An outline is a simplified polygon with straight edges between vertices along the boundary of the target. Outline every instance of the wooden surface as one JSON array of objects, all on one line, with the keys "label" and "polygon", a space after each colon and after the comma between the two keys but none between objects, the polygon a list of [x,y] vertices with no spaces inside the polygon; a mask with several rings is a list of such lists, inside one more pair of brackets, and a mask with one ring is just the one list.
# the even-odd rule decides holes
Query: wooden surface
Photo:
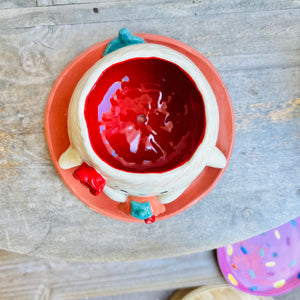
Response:
[{"label": "wooden surface", "polygon": [[[65,300],[70,299],[75,300],[84,299],[105,300],[168,300],[177,288],[190,287],[197,287],[201,285],[215,285],[224,284],[225,282],[217,266],[214,250],[175,258],[151,260],[135,262],[102,263],[70,262],[43,259],[2,251],[0,253],[0,300]],[[282,296],[274,297],[275,300],[300,300],[300,286],[291,292]],[[182,297],[194,288],[190,288],[176,292],[177,297],[180,293]]]},{"label": "wooden surface", "polygon": [[[21,1],[0,1],[0,221],[0,248],[41,257],[94,261],[112,261],[159,258],[188,254],[214,248],[247,238],[272,228],[300,215],[300,83],[300,1],[273,0],[257,1],[232,0],[188,1],[140,1],[109,1],[51,0]],[[88,47],[102,40],[114,37],[121,27],[127,27],[133,32],[144,32],[165,35],[185,43],[207,56],[220,73],[230,93],[235,112],[236,124],[236,139],[232,159],[226,173],[213,191],[196,205],[176,217],[147,226],[143,224],[126,224],[97,214],[75,198],[60,179],[49,157],[44,132],[44,111],[48,97],[55,80],[68,63]]]},{"label": "wooden surface", "polygon": [[216,263],[214,251],[210,251],[181,257],[157,260],[151,260],[135,262],[103,263],[94,263],[66,262],[36,258],[24,255],[16,254],[4,251],[0,251],[0,300],[32,300],[30,299],[51,300],[80,299],[127,293],[151,291],[157,289],[172,289],[193,286],[225,283]]}]

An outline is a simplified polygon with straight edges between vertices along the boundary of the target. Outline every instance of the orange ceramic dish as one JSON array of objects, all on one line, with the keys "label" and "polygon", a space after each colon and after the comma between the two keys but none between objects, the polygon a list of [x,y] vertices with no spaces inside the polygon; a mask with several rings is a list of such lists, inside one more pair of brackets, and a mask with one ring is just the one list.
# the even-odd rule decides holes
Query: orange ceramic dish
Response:
[{"label": "orange ceramic dish", "polygon": [[[102,214],[119,220],[131,222],[144,222],[120,211],[118,207],[119,203],[112,200],[103,193],[97,196],[93,195],[72,176],[75,168],[69,169],[61,169],[58,163],[60,155],[68,148],[69,144],[67,125],[67,120],[68,108],[72,94],[78,82],[88,69],[94,65],[102,56],[105,48],[110,41],[104,41],[97,44],[85,51],[70,63],[57,80],[51,92],[46,109],[45,120],[45,127],[47,140],[51,157],[56,168],[65,183],[77,197],[87,205],[96,211]],[[225,86],[216,70],[206,58],[197,51],[182,43],[166,37],[149,34],[137,34],[137,36],[142,37],[146,42],[163,45],[173,49],[185,55],[199,68],[206,78],[215,94],[218,106],[220,124],[218,137],[216,146],[220,149],[227,159],[227,164],[230,159],[232,151],[234,139],[234,122],[232,105],[227,91]],[[188,188],[185,192],[174,201],[165,205],[165,212],[157,216],[157,220],[168,218],[181,212],[196,203],[211,191],[218,181],[226,169],[227,165],[223,169],[218,169],[206,167],[197,178]]]}]

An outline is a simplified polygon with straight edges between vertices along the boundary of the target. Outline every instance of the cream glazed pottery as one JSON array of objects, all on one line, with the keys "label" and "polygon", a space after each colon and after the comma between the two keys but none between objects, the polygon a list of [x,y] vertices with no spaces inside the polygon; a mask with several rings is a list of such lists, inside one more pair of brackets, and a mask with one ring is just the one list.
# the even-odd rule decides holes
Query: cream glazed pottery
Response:
[{"label": "cream glazed pottery", "polygon": [[[173,201],[179,197],[203,170],[207,166],[215,168],[224,168],[226,164],[226,159],[222,152],[216,147],[219,129],[219,112],[217,102],[212,88],[198,67],[186,56],[168,47],[156,44],[146,43],[141,39],[131,35],[127,29],[122,29],[118,38],[114,40],[108,45],[102,58],[84,74],[74,90],[68,110],[68,131],[70,146],[60,157],[59,164],[62,169],[67,169],[80,166],[74,172],[74,177],[90,188],[91,192],[96,195],[102,192],[115,201],[122,203],[119,207],[125,213],[149,223],[153,222],[156,216],[164,211],[164,205]],[[179,104],[184,108],[182,112],[178,112],[176,107],[168,110],[171,102],[182,98],[180,91],[172,92],[169,86],[162,89],[154,79],[153,84],[141,85],[137,88],[132,88],[131,81],[136,82],[146,74],[147,78],[154,78],[150,73],[154,68],[151,63],[157,64],[157,70],[165,70],[167,75],[171,67],[173,75],[178,69],[177,87],[181,77],[190,82],[198,93],[203,105],[203,122],[198,120],[193,113],[196,104],[191,100],[186,104]],[[163,142],[157,142],[159,134],[165,135],[166,131],[170,137],[178,142],[176,147],[181,149],[176,155],[176,159],[169,159],[174,153],[173,149],[167,153],[163,149],[169,147],[165,138]],[[94,131],[89,116],[93,116],[92,109],[98,95],[98,120],[100,129],[97,139],[92,136]],[[180,129],[183,125],[177,125],[170,120],[174,111],[179,121],[196,120],[185,133]],[[122,120],[122,108],[136,113],[136,123]],[[118,153],[122,151],[123,145],[131,148],[128,155],[131,161],[125,156],[126,164],[122,167],[124,160]],[[105,90],[106,81],[110,79],[109,74],[116,74],[120,71],[120,80],[113,80],[111,85]],[[151,116],[155,114],[165,118],[161,126],[156,118],[151,126]],[[153,153],[152,157],[157,157],[161,154],[155,167],[148,158],[148,153]],[[136,79],[126,75],[126,64],[135,72]],[[183,144],[188,140],[188,135],[192,135],[189,148],[185,151]],[[198,122],[202,122],[202,132],[192,127]],[[182,138],[178,141],[171,132],[182,134]],[[103,159],[102,154],[105,148],[111,155]],[[100,108],[106,100],[106,107],[100,116]],[[138,96],[134,101],[128,100],[133,93]],[[97,146],[99,137],[103,138],[103,145]],[[103,119],[109,119],[110,125],[103,125]],[[137,159],[138,163],[133,162],[135,153],[139,153]],[[120,150],[117,146],[116,138],[120,138]],[[150,107],[156,96],[155,109]],[[182,153],[187,153],[187,157],[181,161]],[[164,85],[168,78],[161,77]],[[186,119],[181,119],[180,115],[187,115]],[[143,135],[143,126],[148,133]],[[124,100],[125,105],[116,103]],[[167,98],[163,99],[165,93],[169,93]],[[118,124],[112,128],[110,124]],[[105,96],[99,99],[101,93]],[[121,70],[126,76],[123,77]],[[98,88],[99,93],[95,94]],[[151,100],[146,100],[151,96]]]}]

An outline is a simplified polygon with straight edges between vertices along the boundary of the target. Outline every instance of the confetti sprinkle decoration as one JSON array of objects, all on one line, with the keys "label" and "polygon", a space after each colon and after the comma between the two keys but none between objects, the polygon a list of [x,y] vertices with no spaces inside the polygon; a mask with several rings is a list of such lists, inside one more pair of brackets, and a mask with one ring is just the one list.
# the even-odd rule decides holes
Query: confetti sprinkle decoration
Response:
[{"label": "confetti sprinkle decoration", "polygon": [[280,280],[275,282],[274,281],[273,285],[275,288],[279,288],[283,286],[284,286],[285,282],[285,280],[283,279]]},{"label": "confetti sprinkle decoration", "polygon": [[229,273],[228,276],[229,281],[235,286],[239,285],[238,284],[236,280],[233,276],[233,275]]},{"label": "confetti sprinkle decoration", "polygon": [[250,268],[249,273],[251,277],[251,278],[255,279],[255,273],[253,269],[251,269]]},{"label": "confetti sprinkle decoration", "polygon": [[290,264],[289,263],[289,267],[293,267],[296,263],[296,260],[292,260]]},{"label": "confetti sprinkle decoration", "polygon": [[266,267],[271,267],[275,266],[276,263],[273,261],[268,261],[270,262],[266,262],[265,266],[266,264]]},{"label": "confetti sprinkle decoration", "polygon": [[[300,257],[298,257],[300,246],[300,215],[299,217],[267,232],[263,235],[258,235],[249,239],[228,245],[218,249],[217,253],[218,257],[219,265],[224,276],[229,284],[239,290],[253,295],[264,296],[276,296],[288,292],[298,286],[300,289]],[[299,296],[296,300],[300,300]]]},{"label": "confetti sprinkle decoration", "polygon": [[244,254],[248,254],[248,250],[244,247],[242,245],[241,250]]},{"label": "confetti sprinkle decoration", "polygon": [[297,224],[295,220],[291,220],[290,223],[295,227],[297,227]]},{"label": "confetti sprinkle decoration", "polygon": [[233,253],[233,249],[231,245],[230,244],[227,248],[227,253],[230,257]]},{"label": "confetti sprinkle decoration", "polygon": [[263,258],[264,256],[264,249],[262,248],[261,247],[259,252],[261,257]]}]

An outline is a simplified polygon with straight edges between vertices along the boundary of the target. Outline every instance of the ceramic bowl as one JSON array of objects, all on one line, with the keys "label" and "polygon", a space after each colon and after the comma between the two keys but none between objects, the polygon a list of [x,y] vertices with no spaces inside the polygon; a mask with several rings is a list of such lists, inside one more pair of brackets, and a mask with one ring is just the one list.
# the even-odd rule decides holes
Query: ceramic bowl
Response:
[{"label": "ceramic bowl", "polygon": [[96,195],[102,191],[112,199],[125,205],[119,207],[126,213],[150,223],[154,221],[155,216],[164,211],[164,205],[177,199],[199,175],[205,167],[224,168],[226,164],[226,158],[216,146],[219,129],[219,112],[215,95],[209,83],[198,67],[185,55],[165,46],[143,42],[133,43],[135,38],[126,30],[122,30],[117,42],[123,44],[117,48],[115,40],[107,46],[105,56],[87,71],[76,86],[71,99],[68,112],[68,131],[70,146],[61,156],[59,160],[60,168],[65,169],[80,166],[73,174]]}]

